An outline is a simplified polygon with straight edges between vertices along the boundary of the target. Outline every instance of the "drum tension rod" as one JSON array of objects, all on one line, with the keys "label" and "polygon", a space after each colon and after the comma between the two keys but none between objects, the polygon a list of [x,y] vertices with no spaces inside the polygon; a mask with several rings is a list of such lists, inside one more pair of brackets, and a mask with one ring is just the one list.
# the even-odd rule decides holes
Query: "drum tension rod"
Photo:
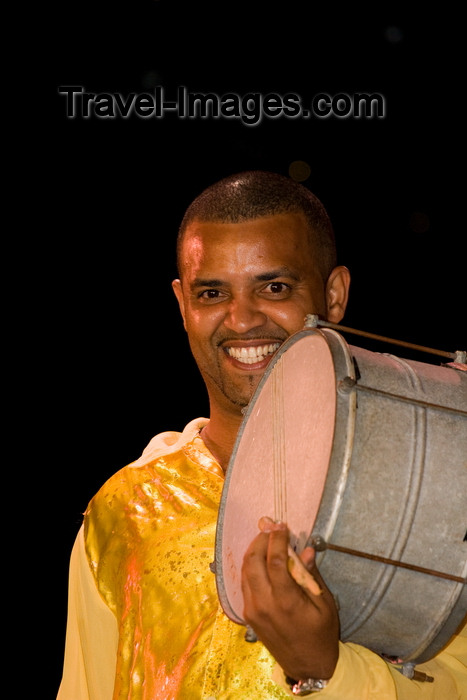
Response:
[{"label": "drum tension rod", "polygon": [[467,583],[467,579],[462,577],[438,571],[415,565],[384,557],[337,545],[326,542],[324,538],[319,535],[310,537],[307,545],[312,547],[317,551],[331,550],[379,562],[390,565],[399,567],[438,577],[455,581],[463,584]]},{"label": "drum tension rod", "polygon": [[341,394],[348,394],[354,389],[363,392],[369,393],[400,402],[419,406],[424,408],[447,412],[463,416],[467,416],[467,411],[417,399],[404,396],[400,394],[396,394],[361,384],[354,378],[347,376],[338,382],[338,392]]},{"label": "drum tension rod", "polygon": [[408,342],[383,336],[337,324],[320,319],[316,314],[308,314],[305,318],[305,328],[313,328],[318,326],[365,337],[375,340],[408,348],[411,349],[451,359],[458,363],[462,364],[467,362],[467,352],[463,350],[452,352],[422,346]]}]

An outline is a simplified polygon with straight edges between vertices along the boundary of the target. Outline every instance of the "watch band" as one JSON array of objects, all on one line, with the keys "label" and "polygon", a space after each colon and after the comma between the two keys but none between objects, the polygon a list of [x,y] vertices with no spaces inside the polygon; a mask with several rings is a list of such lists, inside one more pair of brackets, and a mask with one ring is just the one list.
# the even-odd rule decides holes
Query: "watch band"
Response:
[{"label": "watch band", "polygon": [[286,676],[286,680],[291,689],[293,696],[306,696],[324,689],[328,684],[329,680],[315,679],[311,678],[300,680],[296,680]]}]

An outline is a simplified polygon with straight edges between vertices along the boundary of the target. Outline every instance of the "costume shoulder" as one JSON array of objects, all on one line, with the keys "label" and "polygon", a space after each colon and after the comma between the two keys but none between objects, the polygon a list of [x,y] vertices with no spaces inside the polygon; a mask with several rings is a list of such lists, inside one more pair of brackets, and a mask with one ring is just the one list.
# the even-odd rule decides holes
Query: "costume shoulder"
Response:
[{"label": "costume shoulder", "polygon": [[140,458],[114,473],[101,487],[89,503],[84,516],[84,539],[86,555],[92,572],[98,582],[100,592],[110,609],[115,609],[113,590],[119,575],[125,575],[120,562],[126,561],[138,542],[144,538],[145,522],[154,515],[155,491],[165,492],[164,481],[174,477],[169,466],[177,463],[185,445],[194,439],[201,427],[207,423],[207,419],[197,419],[189,423],[182,432],[168,431],[155,436],[144,450]]},{"label": "costume shoulder", "polygon": [[188,442],[208,423],[208,419],[204,418],[197,418],[192,421],[184,428],[183,432],[171,431],[167,431],[154,436],[150,441],[144,450],[140,458],[131,463],[129,467],[139,467],[153,461],[159,457],[168,455],[179,450]]},{"label": "costume shoulder", "polygon": [[141,457],[125,466],[109,477],[89,503],[85,515],[85,533],[90,527],[93,519],[98,520],[100,536],[104,539],[112,533],[115,525],[115,519],[120,517],[121,506],[129,503],[133,496],[138,484],[144,483],[147,470],[152,469],[157,461],[179,453],[187,443],[193,439],[203,426],[209,421],[203,417],[192,421],[184,428],[183,432],[169,431],[161,433],[153,437],[144,450]]}]

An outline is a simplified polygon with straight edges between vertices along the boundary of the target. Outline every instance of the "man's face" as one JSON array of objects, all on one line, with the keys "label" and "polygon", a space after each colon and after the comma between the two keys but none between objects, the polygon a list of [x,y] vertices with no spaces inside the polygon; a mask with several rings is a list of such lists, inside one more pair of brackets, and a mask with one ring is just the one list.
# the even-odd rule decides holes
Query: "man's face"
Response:
[{"label": "man's face", "polygon": [[248,403],[275,351],[293,333],[303,328],[305,316],[310,313],[326,315],[325,286],[308,240],[306,220],[299,213],[285,213],[232,224],[228,223],[194,222],[187,230],[183,243],[181,278],[172,284],[180,306],[192,352],[206,384],[212,407],[237,413]]}]

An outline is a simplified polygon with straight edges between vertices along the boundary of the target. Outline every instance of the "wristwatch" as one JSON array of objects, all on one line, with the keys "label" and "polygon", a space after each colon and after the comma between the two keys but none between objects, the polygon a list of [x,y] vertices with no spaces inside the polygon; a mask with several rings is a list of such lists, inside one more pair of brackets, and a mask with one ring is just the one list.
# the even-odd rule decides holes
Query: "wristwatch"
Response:
[{"label": "wristwatch", "polygon": [[328,684],[329,680],[315,679],[311,678],[300,680],[296,680],[286,676],[286,680],[291,689],[293,696],[306,696],[324,689]]}]

